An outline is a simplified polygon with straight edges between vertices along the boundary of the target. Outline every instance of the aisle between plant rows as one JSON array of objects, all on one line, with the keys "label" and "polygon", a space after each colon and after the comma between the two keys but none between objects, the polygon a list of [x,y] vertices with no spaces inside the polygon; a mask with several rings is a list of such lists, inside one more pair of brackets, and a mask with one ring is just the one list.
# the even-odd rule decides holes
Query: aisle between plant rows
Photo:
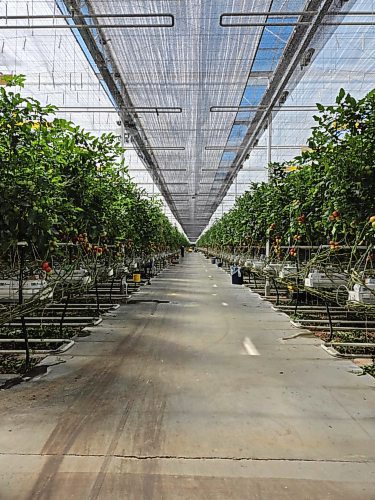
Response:
[{"label": "aisle between plant rows", "polygon": [[375,402],[373,378],[367,376],[359,377],[352,372],[353,364],[331,358],[315,339],[300,338],[288,341],[280,339],[296,332],[283,314],[274,311],[246,288],[231,285],[228,275],[198,254],[187,254],[181,263],[168,268],[138,294],[133,303],[125,304],[91,331],[91,335],[77,340],[75,346],[57,359],[47,375],[1,393],[0,456],[0,490],[3,498],[110,498],[148,499],[249,498],[249,491],[256,492],[257,498],[310,498],[357,498],[361,495],[371,496],[375,488],[373,440],[375,436],[373,413]]}]

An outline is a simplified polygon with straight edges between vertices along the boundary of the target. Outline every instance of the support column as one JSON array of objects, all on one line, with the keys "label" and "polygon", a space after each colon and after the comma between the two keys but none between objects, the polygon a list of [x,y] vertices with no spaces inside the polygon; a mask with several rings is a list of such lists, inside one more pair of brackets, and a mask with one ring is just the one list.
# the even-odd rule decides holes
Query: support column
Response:
[{"label": "support column", "polygon": [[[124,150],[125,147],[125,129],[124,124],[122,118],[121,121],[121,145]],[[125,161],[125,151],[123,151],[121,157],[123,161],[124,163]]]},{"label": "support column", "polygon": [[[269,164],[270,164],[272,160],[272,156],[271,151],[272,153],[272,110],[271,113],[268,119],[268,128],[267,151],[267,160],[268,170],[267,177],[268,183],[270,180],[270,175]],[[266,278],[265,289],[265,296],[269,296],[270,292],[271,286],[269,278]],[[266,258],[268,261],[270,254],[270,240],[268,237],[266,244]]]}]

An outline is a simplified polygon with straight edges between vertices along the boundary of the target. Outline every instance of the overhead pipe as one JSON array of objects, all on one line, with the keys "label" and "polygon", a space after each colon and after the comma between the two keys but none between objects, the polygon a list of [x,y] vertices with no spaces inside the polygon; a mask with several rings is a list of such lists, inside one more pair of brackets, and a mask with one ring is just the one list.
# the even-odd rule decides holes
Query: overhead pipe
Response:
[{"label": "overhead pipe", "polygon": [[[268,18],[285,17],[313,17],[318,15],[320,11],[305,11],[283,12],[275,12],[269,11],[267,12],[235,13],[225,13],[221,14],[219,23],[221,27],[249,27],[288,26],[298,26],[309,25],[314,21],[313,19],[305,21],[288,21],[286,18],[285,21],[246,22],[225,22],[224,18],[232,19],[250,17],[261,17],[267,16]],[[364,11],[358,12],[344,11],[342,12],[328,12],[324,15],[329,17],[338,16],[365,17],[375,16],[375,11]],[[320,25],[337,26],[341,25],[348,26],[374,25],[375,21],[322,21]]]},{"label": "overhead pipe", "polygon": [[[223,150],[228,151],[234,150],[232,151],[238,151],[243,149],[247,146],[237,146],[239,147],[231,146],[206,146],[205,149],[207,151],[219,151]],[[308,147],[305,145],[274,145],[270,147],[273,149],[283,149],[287,150],[292,149],[299,149],[304,147]],[[267,150],[269,146],[255,146],[251,149],[254,150]]]},{"label": "overhead pipe", "polygon": [[[284,23],[282,22],[244,23],[239,23],[227,24],[225,25],[221,24],[222,27],[276,27],[280,26],[282,27],[299,26],[310,25],[313,23],[310,21],[297,21],[295,22],[288,22]],[[326,22],[324,21],[320,24],[323,26],[371,26],[375,25],[375,21],[354,21],[350,22],[342,21],[338,21]]]},{"label": "overhead pipe", "polygon": [[112,107],[96,106],[76,106],[78,107],[70,106],[65,107],[61,106],[63,107],[59,107],[59,111],[68,112],[99,112],[114,113],[118,114],[120,110],[132,113],[148,113],[165,114],[169,113],[176,114],[182,114],[182,107],[158,106],[139,106],[125,107],[123,106],[116,109]]},{"label": "overhead pipe", "polygon": [[33,20],[58,19],[74,22],[74,16],[79,15],[86,21],[102,18],[140,19],[169,19],[171,22],[158,23],[140,23],[136,24],[120,23],[111,24],[105,23],[86,24],[80,23],[68,24],[57,24],[35,25],[31,24],[23,25],[4,25],[0,26],[0,29],[70,29],[74,28],[91,30],[92,29],[103,28],[107,29],[120,28],[171,28],[175,26],[175,17],[171,14],[115,14],[89,15],[74,12],[70,15],[33,15],[29,16],[25,15],[21,16],[0,16],[0,20],[26,20],[28,21]]},{"label": "overhead pipe", "polygon": [[[319,14],[319,11],[278,11],[262,11],[264,12],[254,11],[256,12],[238,13],[225,13],[221,14],[220,18],[227,17],[258,17],[262,16],[277,17],[285,17],[308,16],[315,16]],[[343,11],[339,12],[327,12],[324,16],[335,16],[339,15],[358,16],[368,16],[375,15],[375,11],[361,11],[357,12],[349,11]]]},{"label": "overhead pipe", "polygon": [[[223,106],[210,106],[210,112],[213,113],[233,112],[237,113],[240,112],[257,111],[269,109],[269,106],[266,105],[254,106],[249,105],[245,106]],[[287,112],[312,111],[316,112],[318,107],[314,106],[302,106],[304,105],[296,106],[291,105],[289,106],[284,106],[276,105],[271,108],[270,111],[274,111],[281,112],[279,111]],[[337,107],[336,105],[332,107]]]},{"label": "overhead pipe", "polygon": [[[168,17],[172,18],[175,17],[171,14],[165,14],[161,13],[155,14],[122,14],[118,13],[88,14],[84,14],[80,14],[86,19],[113,18],[159,18]],[[21,15],[0,15],[0,20],[23,20],[46,19],[67,19],[72,20],[74,15],[78,14],[77,12],[73,12],[70,14],[51,14]]]}]

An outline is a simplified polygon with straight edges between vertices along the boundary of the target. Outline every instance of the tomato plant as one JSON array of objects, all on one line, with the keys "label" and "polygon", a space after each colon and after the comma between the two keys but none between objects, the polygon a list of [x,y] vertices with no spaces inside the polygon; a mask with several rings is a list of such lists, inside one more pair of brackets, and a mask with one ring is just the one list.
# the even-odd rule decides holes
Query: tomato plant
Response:
[{"label": "tomato plant", "polygon": [[[0,206],[0,246],[3,251],[14,246],[17,241],[25,240],[33,250],[42,255],[55,248],[57,241],[77,241],[79,235],[85,234],[86,248],[90,249],[88,241],[100,246],[101,242],[108,244],[124,243],[129,251],[136,253],[178,248],[182,244],[187,244],[186,240],[170,223],[158,203],[148,198],[146,193],[139,189],[129,176],[126,168],[120,158],[123,151],[117,137],[112,134],[106,134],[96,137],[70,122],[54,117],[56,107],[49,105],[43,106],[34,98],[26,98],[1,86],[0,91],[0,189],[2,202]],[[22,85],[23,77],[17,76],[9,79],[9,85]]]},{"label": "tomato plant", "polygon": [[234,245],[238,247],[244,242],[248,245],[265,245],[267,239],[285,244],[322,244],[342,242],[348,245],[353,245],[362,241],[369,243],[373,242],[375,231],[370,219],[375,213],[375,89],[359,101],[341,89],[336,99],[336,105],[327,107],[317,104],[318,114],[314,117],[316,124],[308,141],[309,149],[291,161],[279,164],[275,163],[269,165],[270,179],[268,183],[252,184],[247,192],[237,200],[235,206],[209,229],[199,241],[198,245],[214,247]]}]

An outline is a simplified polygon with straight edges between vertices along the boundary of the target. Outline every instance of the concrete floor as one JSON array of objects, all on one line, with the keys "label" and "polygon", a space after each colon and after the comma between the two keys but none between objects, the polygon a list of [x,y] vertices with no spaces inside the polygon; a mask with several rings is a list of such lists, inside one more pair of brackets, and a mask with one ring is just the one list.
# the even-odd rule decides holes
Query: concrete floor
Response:
[{"label": "concrete floor", "polygon": [[198,254],[187,254],[183,263],[167,270],[136,296],[137,300],[160,299],[171,303],[148,302],[125,305],[94,329],[91,336],[79,339],[75,347],[53,362],[66,361],[55,366],[43,377],[0,393],[0,499],[105,499],[163,500],[296,499],[375,499],[375,382],[370,376],[360,377],[352,373],[353,364],[332,358],[320,348],[318,340],[306,337],[283,341],[281,337],[296,333],[285,316],[274,311],[246,288],[231,286],[229,276]]}]

